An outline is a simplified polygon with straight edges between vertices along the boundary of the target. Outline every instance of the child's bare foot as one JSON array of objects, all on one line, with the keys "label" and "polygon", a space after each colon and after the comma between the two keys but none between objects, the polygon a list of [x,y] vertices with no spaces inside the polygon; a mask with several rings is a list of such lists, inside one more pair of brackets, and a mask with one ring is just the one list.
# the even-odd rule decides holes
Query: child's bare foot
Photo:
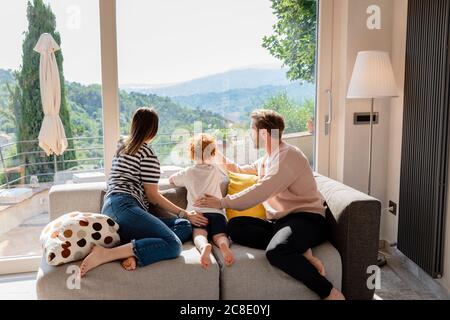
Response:
[{"label": "child's bare foot", "polygon": [[325,276],[326,274],[325,268],[321,260],[314,256],[313,257],[312,251],[313,250],[309,249],[304,253],[304,255],[309,262],[313,265],[322,276]]},{"label": "child's bare foot", "polygon": [[211,253],[212,248],[211,244],[207,244],[202,248],[201,253],[201,255],[200,260],[201,264],[204,269],[207,269],[211,263],[210,255]]},{"label": "child's bare foot", "polygon": [[110,250],[100,246],[94,246],[92,249],[91,253],[87,256],[85,258],[81,264],[80,266],[81,272],[81,277],[85,276],[87,272],[96,267],[107,262],[108,260],[108,250]]},{"label": "child's bare foot", "polygon": [[122,267],[128,271],[132,271],[136,269],[136,264],[137,266],[136,260],[137,259],[133,256],[122,261]]},{"label": "child's bare foot", "polygon": [[326,298],[323,300],[345,300],[345,298],[343,294],[338,290],[334,288],[333,288],[330,293],[330,295]]},{"label": "child's bare foot", "polygon": [[219,248],[224,258],[225,264],[227,266],[231,266],[234,262],[234,256],[232,252],[228,246],[226,244],[222,243]]}]

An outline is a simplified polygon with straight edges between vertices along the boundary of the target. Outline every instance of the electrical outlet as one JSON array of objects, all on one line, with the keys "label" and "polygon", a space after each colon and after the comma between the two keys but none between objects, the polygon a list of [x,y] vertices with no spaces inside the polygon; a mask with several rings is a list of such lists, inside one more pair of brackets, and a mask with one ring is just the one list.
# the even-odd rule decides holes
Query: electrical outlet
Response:
[{"label": "electrical outlet", "polygon": [[393,215],[397,215],[397,204],[392,201],[389,201],[389,213],[390,211]]}]

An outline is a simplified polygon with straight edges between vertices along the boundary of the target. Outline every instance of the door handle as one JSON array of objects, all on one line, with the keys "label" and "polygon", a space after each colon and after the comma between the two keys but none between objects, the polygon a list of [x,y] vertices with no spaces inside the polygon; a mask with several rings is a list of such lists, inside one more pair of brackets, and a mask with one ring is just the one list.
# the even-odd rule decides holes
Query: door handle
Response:
[{"label": "door handle", "polygon": [[328,115],[325,116],[325,135],[329,135],[330,128],[332,123],[333,101],[332,92],[330,89],[326,90],[326,91],[328,99]]}]

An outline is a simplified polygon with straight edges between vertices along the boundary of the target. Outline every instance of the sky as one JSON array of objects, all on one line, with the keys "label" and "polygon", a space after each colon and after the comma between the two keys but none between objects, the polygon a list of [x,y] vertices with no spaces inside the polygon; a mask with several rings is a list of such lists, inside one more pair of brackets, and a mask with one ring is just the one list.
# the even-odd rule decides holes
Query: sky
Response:
[{"label": "sky", "polygon": [[[270,0],[117,0],[117,28],[119,84],[147,84],[152,85],[182,82],[229,70],[255,66],[273,67],[282,65],[279,61],[271,56],[261,45],[263,36],[270,35],[276,19],[272,12]],[[64,73],[66,80],[88,84],[101,82],[99,12],[97,0],[43,0],[50,4],[57,20],[57,28],[61,35],[64,60]],[[2,47],[0,54],[0,68],[9,69],[17,69],[21,63],[21,47],[27,25],[25,0],[0,0],[0,36]]]}]

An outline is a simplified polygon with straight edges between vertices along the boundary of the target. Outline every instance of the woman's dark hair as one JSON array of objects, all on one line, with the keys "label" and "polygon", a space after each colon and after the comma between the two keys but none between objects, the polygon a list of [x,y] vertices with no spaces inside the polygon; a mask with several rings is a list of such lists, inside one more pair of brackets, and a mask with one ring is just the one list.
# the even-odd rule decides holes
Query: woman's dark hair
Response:
[{"label": "woman's dark hair", "polygon": [[116,155],[122,154],[123,153],[129,155],[135,155],[137,152],[145,142],[155,137],[158,131],[159,119],[158,115],[154,108],[148,107],[141,107],[136,110],[133,115],[131,127],[130,135],[124,139],[123,143],[118,142],[120,144],[118,149]]}]

